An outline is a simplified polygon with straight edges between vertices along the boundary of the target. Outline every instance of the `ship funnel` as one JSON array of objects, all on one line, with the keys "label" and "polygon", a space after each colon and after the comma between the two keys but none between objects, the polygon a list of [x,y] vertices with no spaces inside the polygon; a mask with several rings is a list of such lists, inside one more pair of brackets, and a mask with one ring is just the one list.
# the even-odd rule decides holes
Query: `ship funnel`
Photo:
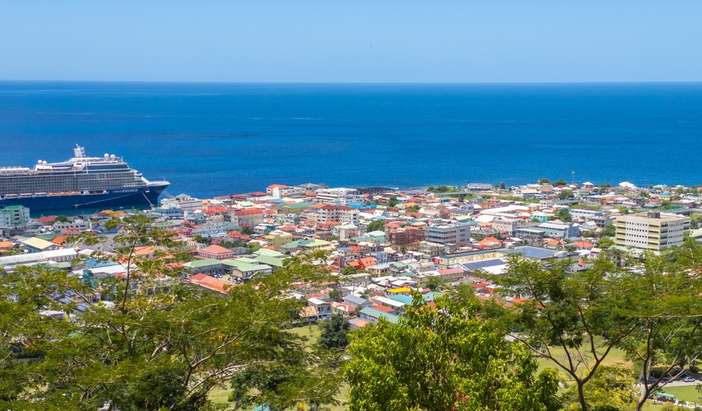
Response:
[{"label": "ship funnel", "polygon": [[85,148],[79,145],[76,145],[74,149],[73,148],[75,158],[82,158],[86,157]]}]

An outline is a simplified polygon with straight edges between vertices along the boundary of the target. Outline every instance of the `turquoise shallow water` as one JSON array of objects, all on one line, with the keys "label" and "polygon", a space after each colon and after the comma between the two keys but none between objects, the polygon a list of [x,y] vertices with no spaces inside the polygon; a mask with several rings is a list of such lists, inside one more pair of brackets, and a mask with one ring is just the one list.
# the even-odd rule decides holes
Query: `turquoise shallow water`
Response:
[{"label": "turquoise shallow water", "polygon": [[0,165],[32,165],[37,159],[59,161],[69,157],[74,143],[83,144],[91,154],[117,153],[151,179],[169,179],[172,183],[171,194],[186,192],[201,196],[258,190],[273,182],[291,183],[320,182],[332,185],[371,185],[414,186],[435,183],[489,182],[524,183],[543,177],[585,180],[616,183],[625,179],[638,184],[671,183],[702,184],[702,84],[462,85],[314,85],[0,82]]}]

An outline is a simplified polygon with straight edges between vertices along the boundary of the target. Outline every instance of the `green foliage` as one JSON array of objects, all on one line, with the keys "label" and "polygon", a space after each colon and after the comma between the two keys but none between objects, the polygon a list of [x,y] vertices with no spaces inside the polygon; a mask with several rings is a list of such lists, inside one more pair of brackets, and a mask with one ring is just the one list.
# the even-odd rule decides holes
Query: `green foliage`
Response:
[{"label": "green foliage", "polygon": [[346,275],[356,274],[357,272],[357,271],[354,267],[350,266],[346,266],[341,269],[341,274]]},{"label": "green foliage", "polygon": [[458,191],[456,187],[445,185],[440,185],[438,186],[429,186],[427,189],[428,192],[437,193],[449,193]]},{"label": "green foliage", "polygon": [[604,237],[599,240],[599,247],[604,250],[608,249],[614,245],[614,241],[612,238],[608,237]]},{"label": "green foliage", "polygon": [[345,374],[350,386],[350,410],[400,410],[421,409],[444,410],[556,410],[559,404],[556,398],[557,382],[554,374],[549,372],[536,374],[537,364],[523,347],[507,342],[503,333],[492,322],[480,320],[476,304],[465,305],[447,298],[438,300],[436,307],[422,304],[418,298],[396,325],[383,321],[378,324],[361,330],[353,336],[349,351],[351,358],[345,367]]},{"label": "green foliage", "polygon": [[[528,301],[517,306],[512,311],[512,329],[521,332],[515,336],[538,356],[549,360],[568,375],[575,385],[570,391],[577,393],[578,407],[589,410],[595,404],[604,404],[607,395],[629,404],[631,395],[626,388],[634,382],[620,371],[602,368],[603,362],[615,348],[625,351],[637,374],[636,380],[642,382],[643,391],[636,401],[636,409],[641,409],[651,393],[666,383],[661,380],[650,380],[655,368],[663,368],[662,375],[673,377],[679,376],[691,367],[702,354],[702,302],[699,297],[702,292],[702,280],[699,273],[702,266],[702,247],[689,239],[683,246],[659,255],[645,255],[636,271],[626,267],[627,259],[612,255],[616,248],[611,248],[606,256],[595,261],[591,269],[582,272],[570,273],[567,269],[567,263],[552,263],[547,266],[527,260],[513,259],[507,274],[497,278],[507,294],[531,297]],[[564,352],[565,358],[554,354],[550,347],[557,347]]]},{"label": "green foliage", "polygon": [[384,231],[385,224],[384,220],[375,220],[373,221],[372,221],[367,225],[366,230],[367,232],[378,231]]},{"label": "green foliage", "polygon": [[605,236],[610,237],[614,237],[616,233],[616,229],[613,223],[609,222],[607,222],[604,226],[602,231],[602,235]]},{"label": "green foliage", "polygon": [[[285,407],[301,402],[313,404],[333,403],[338,386],[328,368],[332,362],[324,357],[305,349],[304,340],[290,330],[302,305],[300,301],[289,298],[287,293],[293,281],[311,282],[325,278],[311,262],[316,256],[292,259],[273,274],[229,289],[227,296],[209,292],[184,284],[168,270],[168,264],[178,247],[168,234],[154,229],[141,217],[131,217],[113,223],[121,227],[116,243],[120,257],[132,271],[138,269],[139,279],[104,281],[101,287],[103,297],[114,300],[116,305],[92,304],[83,312],[75,312],[75,304],[59,304],[56,298],[69,292],[81,301],[90,302],[88,290],[64,272],[53,272],[40,267],[25,268],[15,273],[0,276],[0,409],[97,409],[108,403],[113,409],[130,410],[156,409],[193,410],[208,408],[208,394],[213,388],[231,384],[240,404],[268,403]],[[159,250],[153,259],[134,257],[134,248],[151,244]],[[41,315],[39,310],[55,310],[76,316],[76,322]],[[271,383],[282,378],[285,383]]]},{"label": "green foliage", "polygon": [[559,199],[561,200],[565,200],[574,198],[574,194],[572,190],[569,189],[565,189],[559,192]]},{"label": "green foliage", "polygon": [[387,207],[391,208],[395,208],[399,203],[399,201],[397,197],[395,196],[391,196],[387,203]]},{"label": "green foliage", "polygon": [[339,302],[341,302],[343,298],[343,294],[340,289],[336,288],[333,288],[329,293],[329,298],[334,301]]},{"label": "green foliage", "polygon": [[[513,336],[539,357],[547,359],[569,376],[575,383],[580,407],[585,410],[589,408],[586,392],[586,386],[596,374],[602,362],[612,350],[634,331],[636,325],[620,313],[631,304],[632,295],[628,295],[619,278],[610,275],[617,268],[610,262],[604,259],[597,260],[589,270],[570,274],[567,270],[569,262],[557,263],[545,266],[538,262],[515,257],[510,260],[510,268],[506,274],[495,279],[504,287],[504,292],[509,295],[531,297],[528,301],[518,305],[513,310],[513,328],[522,332]],[[548,347],[559,347],[565,353],[566,359],[560,358]]]},{"label": "green foliage", "polygon": [[[603,364],[586,387],[585,392],[586,399],[591,406],[593,410],[625,410],[630,409],[635,405],[638,393],[634,381],[631,368],[620,366],[604,366]],[[578,394],[575,386],[570,386],[564,395],[567,403],[565,409],[580,410],[580,405],[578,402]]]},{"label": "green foliage", "polygon": [[645,255],[641,272],[624,278],[622,286],[628,288],[631,302],[624,314],[637,322],[637,328],[620,344],[635,364],[644,388],[639,404],[645,403],[644,395],[654,392],[662,386],[661,379],[654,382],[649,381],[654,369],[659,368],[664,376],[678,377],[691,368],[702,355],[702,301],[699,297],[702,292],[702,279],[699,274],[702,267],[702,247],[692,240],[687,240],[684,245],[660,256],[654,255]]},{"label": "green foliage", "polygon": [[567,208],[560,208],[555,214],[556,217],[560,220],[565,222],[569,222],[573,220],[572,219],[570,212],[571,211]]},{"label": "green foliage", "polygon": [[430,277],[424,284],[425,287],[433,291],[438,290],[444,286],[445,285],[445,281],[439,277],[434,276],[436,277]]},{"label": "green foliage", "polygon": [[347,319],[341,315],[335,314],[327,321],[322,324],[322,331],[320,339],[321,345],[327,348],[334,349],[344,349],[348,344],[348,340],[347,335],[350,328],[350,325]]}]

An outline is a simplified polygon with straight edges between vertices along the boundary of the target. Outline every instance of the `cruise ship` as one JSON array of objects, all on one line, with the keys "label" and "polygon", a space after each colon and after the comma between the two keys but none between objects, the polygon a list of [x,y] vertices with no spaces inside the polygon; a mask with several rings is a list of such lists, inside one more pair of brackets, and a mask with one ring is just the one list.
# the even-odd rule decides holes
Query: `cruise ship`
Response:
[{"label": "cruise ship", "polygon": [[33,168],[23,167],[0,167],[0,207],[11,205],[22,205],[29,208],[33,214],[51,211],[62,211],[86,209],[97,209],[156,206],[161,193],[170,183],[166,181],[149,181],[139,172],[131,167],[120,157],[106,153],[103,157],[88,157],[84,148],[77,145],[74,149],[74,157],[64,162],[55,163],[39,160]]}]

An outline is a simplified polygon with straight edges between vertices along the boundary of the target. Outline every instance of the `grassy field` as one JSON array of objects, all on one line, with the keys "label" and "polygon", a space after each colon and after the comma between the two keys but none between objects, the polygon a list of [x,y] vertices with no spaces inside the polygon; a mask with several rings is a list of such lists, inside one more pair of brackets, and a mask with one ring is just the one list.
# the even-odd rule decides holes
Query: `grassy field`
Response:
[{"label": "grassy field", "polygon": [[[321,334],[321,329],[316,324],[294,328],[292,332],[306,339],[309,346],[317,342]],[[212,391],[209,396],[210,400],[217,406],[223,409],[227,409],[229,393],[229,390],[224,388],[219,388]],[[349,388],[345,383],[340,388],[337,398],[341,403],[340,405],[327,407],[330,411],[340,411],[348,409],[342,404],[347,400]]]},{"label": "grassy field", "polygon": [[702,395],[695,384],[690,386],[664,387],[662,391],[666,393],[674,395],[678,400],[702,403]]},{"label": "grassy field", "polygon": [[[679,400],[686,401],[699,401],[702,396],[693,385],[683,387],[672,387],[664,389],[665,392],[675,395]],[[307,339],[307,344],[311,345],[318,341],[321,331],[320,327],[316,325],[309,325],[296,328],[291,330],[296,334]],[[602,363],[609,366],[617,365],[627,367],[633,366],[626,358],[624,353],[621,350],[613,349]],[[229,390],[221,388],[212,391],[210,394],[210,400],[221,408],[226,409],[228,403]],[[348,408],[343,403],[348,400],[349,390],[348,385],[343,384],[337,397],[341,404],[337,406],[332,406],[328,408],[332,411],[341,411]],[[568,374],[558,368],[552,361],[545,359],[537,359],[540,368],[545,369],[550,368],[555,369],[559,372],[559,376],[565,381],[569,380]],[[560,361],[567,362],[566,354],[562,348],[552,347],[551,350]],[[644,408],[645,411],[661,411],[665,406],[649,403]],[[586,362],[591,363],[592,357],[583,352],[584,358]]]},{"label": "grassy field", "polygon": [[[632,365],[626,358],[625,354],[623,351],[613,348],[603,361],[602,365],[609,366],[616,366],[631,367]],[[570,380],[570,376],[552,361],[544,358],[538,358],[537,362],[542,369],[550,368],[558,371],[560,377],[564,380]],[[556,347],[551,347],[550,349],[554,356],[562,363],[567,364],[568,360],[565,352],[562,348]],[[584,361],[589,365],[594,363],[593,357],[586,352],[582,352]],[[586,369],[581,366],[583,371]],[[600,353],[602,350],[598,350]]]}]

